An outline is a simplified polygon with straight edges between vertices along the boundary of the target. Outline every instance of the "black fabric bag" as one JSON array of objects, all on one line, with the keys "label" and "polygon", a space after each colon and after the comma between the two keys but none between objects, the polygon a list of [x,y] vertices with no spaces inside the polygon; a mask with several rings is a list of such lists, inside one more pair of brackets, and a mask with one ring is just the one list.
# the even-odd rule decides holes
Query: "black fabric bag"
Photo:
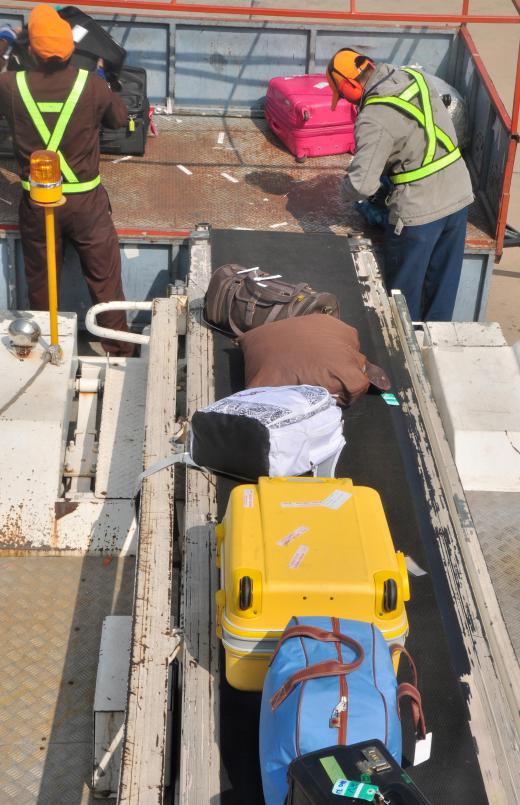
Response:
[{"label": "black fabric bag", "polygon": [[[129,118],[127,126],[117,129],[102,129],[100,136],[101,153],[123,155],[144,155],[149,125],[149,101],[146,94],[147,86],[146,71],[141,68],[134,68],[126,67],[120,75],[119,80],[121,87],[120,95],[129,109]],[[6,118],[0,116],[0,157],[14,157],[12,137]]]},{"label": "black fabric bag", "polygon": [[[396,762],[381,741],[373,740],[346,746],[336,745],[314,752],[303,755],[293,761],[289,766],[287,775],[289,790],[287,805],[337,805],[338,802],[355,805],[363,800],[342,794],[340,799],[333,791],[334,784],[332,778],[338,766],[343,774],[341,779],[360,782],[364,774],[367,784],[377,786],[385,801],[393,805],[429,805],[428,801],[415,785],[410,778]],[[326,769],[331,769],[330,775]]]},{"label": "black fabric bag", "polygon": [[118,79],[121,86],[120,94],[129,111],[129,118],[127,126],[117,129],[104,128],[101,132],[101,152],[105,154],[144,155],[149,125],[149,114],[150,106],[147,94],[147,80],[146,71],[141,68],[125,67],[120,74]]}]

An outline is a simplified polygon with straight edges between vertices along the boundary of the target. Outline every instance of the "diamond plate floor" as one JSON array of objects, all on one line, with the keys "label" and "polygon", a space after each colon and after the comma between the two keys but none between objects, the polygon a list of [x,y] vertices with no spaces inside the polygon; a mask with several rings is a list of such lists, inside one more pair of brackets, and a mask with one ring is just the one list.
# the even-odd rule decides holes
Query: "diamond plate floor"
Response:
[{"label": "diamond plate floor", "polygon": [[513,493],[489,492],[465,492],[491,578],[516,656],[520,663],[520,495]]},{"label": "diamond plate floor", "polygon": [[[377,239],[381,237],[381,229],[369,230],[352,204],[344,204],[340,195],[340,181],[351,160],[350,155],[314,158],[301,165],[281,144],[262,119],[231,118],[194,116],[166,117],[157,117],[159,136],[148,140],[146,156],[124,160],[111,156],[102,157],[101,174],[112,203],[114,220],[118,229],[191,230],[198,222],[208,221],[216,228],[225,228],[345,234],[353,230],[364,229]],[[0,160],[0,198],[6,203],[0,204],[0,222],[16,224],[19,182],[13,161]],[[468,246],[489,249],[494,247],[482,206],[476,201],[471,208],[467,236]]]},{"label": "diamond plate floor", "polygon": [[107,614],[131,614],[134,577],[134,560],[93,557],[36,557],[0,558],[0,755],[0,805],[85,805],[92,801],[88,787],[91,771],[93,721],[92,710],[102,621]]}]

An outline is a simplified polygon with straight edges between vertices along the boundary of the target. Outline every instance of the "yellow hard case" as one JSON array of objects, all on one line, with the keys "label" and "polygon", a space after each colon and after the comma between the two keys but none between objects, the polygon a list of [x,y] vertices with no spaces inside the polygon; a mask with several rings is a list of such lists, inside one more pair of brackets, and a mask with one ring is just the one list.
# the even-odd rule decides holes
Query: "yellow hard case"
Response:
[{"label": "yellow hard case", "polygon": [[395,551],[380,497],[374,489],[354,485],[350,479],[292,477],[288,478],[260,478],[258,485],[251,484],[235,487],[231,494],[223,522],[217,526],[217,563],[221,570],[221,588],[217,594],[217,636],[223,640],[226,657],[226,678],[233,687],[243,690],[261,690],[268,663],[280,636],[292,616],[332,616],[372,622],[378,626],[388,643],[403,643],[409,629],[404,603],[410,596],[408,576],[403,553]]}]

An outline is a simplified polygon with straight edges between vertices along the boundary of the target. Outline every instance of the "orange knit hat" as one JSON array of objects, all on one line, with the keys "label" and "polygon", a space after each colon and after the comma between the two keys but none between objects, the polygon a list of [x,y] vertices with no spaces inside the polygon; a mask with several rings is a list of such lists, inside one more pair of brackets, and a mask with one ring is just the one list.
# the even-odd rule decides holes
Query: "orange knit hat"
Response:
[{"label": "orange knit hat", "polygon": [[74,49],[74,44],[71,27],[66,21],[61,18],[53,7],[43,4],[36,7],[31,11],[28,22],[29,39],[31,48],[37,56],[44,60],[56,58],[62,61],[68,61]]}]

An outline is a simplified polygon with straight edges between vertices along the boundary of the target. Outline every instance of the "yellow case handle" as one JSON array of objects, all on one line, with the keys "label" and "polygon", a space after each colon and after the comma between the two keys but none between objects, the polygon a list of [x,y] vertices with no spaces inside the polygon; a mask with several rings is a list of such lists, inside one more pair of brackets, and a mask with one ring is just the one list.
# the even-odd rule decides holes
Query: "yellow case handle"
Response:
[{"label": "yellow case handle", "polygon": [[401,574],[400,572],[384,570],[374,574],[375,594],[375,613],[378,618],[385,619],[394,619],[403,610],[403,592]]}]

